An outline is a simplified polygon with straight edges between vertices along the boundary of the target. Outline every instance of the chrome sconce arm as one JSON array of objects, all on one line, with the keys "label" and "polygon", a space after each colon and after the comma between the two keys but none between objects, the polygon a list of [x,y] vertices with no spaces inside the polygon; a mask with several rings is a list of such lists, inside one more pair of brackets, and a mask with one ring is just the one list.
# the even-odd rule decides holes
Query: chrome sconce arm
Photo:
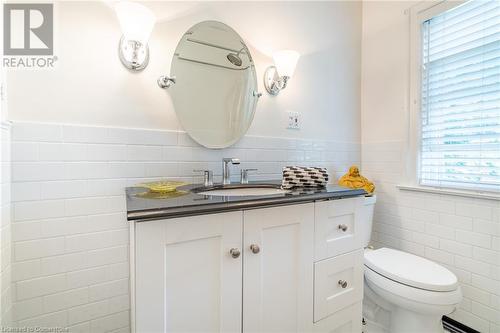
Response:
[{"label": "chrome sconce arm", "polygon": [[168,77],[170,76],[164,75],[163,75],[159,77],[157,81],[159,87],[163,89],[167,89],[169,88],[176,83],[176,77],[174,76]]},{"label": "chrome sconce arm", "polygon": [[288,80],[291,78],[288,76],[281,76],[279,75],[275,66],[271,66],[266,69],[264,76],[264,85],[268,93],[272,95],[278,95],[280,91],[287,87]]}]

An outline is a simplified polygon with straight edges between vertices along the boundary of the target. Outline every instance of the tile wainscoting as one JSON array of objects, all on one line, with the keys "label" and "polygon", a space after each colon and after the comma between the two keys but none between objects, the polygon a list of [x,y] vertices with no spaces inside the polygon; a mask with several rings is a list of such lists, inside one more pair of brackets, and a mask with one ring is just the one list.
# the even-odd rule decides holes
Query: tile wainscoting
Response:
[{"label": "tile wainscoting", "polygon": [[7,327],[11,326],[12,312],[11,256],[11,205],[10,154],[10,123],[4,122],[0,122],[0,128],[1,132],[0,143],[0,196],[0,327]]},{"label": "tile wainscoting", "polygon": [[[259,169],[250,179],[277,179],[281,177],[281,168],[288,164],[326,166],[334,179],[345,172],[349,166],[360,162],[360,143],[333,142],[284,138],[247,136],[230,149],[216,150],[206,149],[193,142],[185,132],[14,122],[12,129],[12,287],[14,291],[14,320],[18,326],[58,326],[71,327],[71,332],[129,332],[129,292],[128,225],[126,221],[124,187],[148,180],[163,178],[182,179],[191,182],[201,182],[202,178],[193,169],[214,169],[216,182],[221,180],[221,157],[237,157],[241,159],[241,167]],[[234,180],[240,176],[234,168]]]},{"label": "tile wainscoting", "polygon": [[464,299],[459,308],[450,317],[484,333],[500,333],[500,201],[470,198],[441,194],[421,193],[399,190],[396,186],[402,183],[405,170],[405,144],[401,142],[362,143],[362,173],[376,182],[377,203],[375,208],[373,240],[375,246],[385,246],[403,250],[419,255],[443,264],[457,275],[461,283]]}]

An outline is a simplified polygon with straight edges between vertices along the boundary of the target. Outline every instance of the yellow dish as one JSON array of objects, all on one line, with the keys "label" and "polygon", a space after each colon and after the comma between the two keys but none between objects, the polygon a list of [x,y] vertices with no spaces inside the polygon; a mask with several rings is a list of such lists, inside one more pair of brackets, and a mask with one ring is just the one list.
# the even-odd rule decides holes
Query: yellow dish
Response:
[{"label": "yellow dish", "polygon": [[162,194],[166,193],[175,192],[178,187],[182,186],[187,184],[188,183],[177,181],[158,181],[154,182],[151,182],[138,184],[137,186],[139,187],[143,187],[149,189],[150,192],[157,193],[162,193]]},{"label": "yellow dish", "polygon": [[188,192],[184,191],[174,191],[166,193],[161,193],[149,191],[148,192],[144,192],[135,194],[136,197],[150,199],[169,199],[182,196],[188,194]]}]

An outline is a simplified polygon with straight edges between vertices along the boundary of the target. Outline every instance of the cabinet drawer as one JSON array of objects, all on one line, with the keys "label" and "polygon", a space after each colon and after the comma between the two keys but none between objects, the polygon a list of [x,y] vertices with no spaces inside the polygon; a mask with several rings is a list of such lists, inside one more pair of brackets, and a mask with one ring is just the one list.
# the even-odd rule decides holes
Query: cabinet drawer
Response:
[{"label": "cabinet drawer", "polygon": [[357,333],[362,332],[362,302],[358,302],[350,306],[341,310],[314,324],[314,333]]},{"label": "cabinet drawer", "polygon": [[356,251],[321,261],[314,264],[314,323],[346,307],[362,300],[363,294],[363,250]]},{"label": "cabinet drawer", "polygon": [[362,234],[360,228],[362,228],[361,213],[363,201],[364,197],[353,198],[336,200],[319,202],[315,203],[315,260],[321,260],[341,254],[350,252],[362,248]]}]

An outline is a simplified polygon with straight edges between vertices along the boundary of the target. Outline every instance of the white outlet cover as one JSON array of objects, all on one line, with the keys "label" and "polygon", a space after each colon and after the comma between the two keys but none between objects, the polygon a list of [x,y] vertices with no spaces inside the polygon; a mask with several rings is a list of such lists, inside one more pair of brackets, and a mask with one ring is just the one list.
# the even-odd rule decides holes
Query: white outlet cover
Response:
[{"label": "white outlet cover", "polygon": [[288,112],[287,123],[287,128],[290,129],[300,129],[301,125],[300,113],[296,112]]}]

